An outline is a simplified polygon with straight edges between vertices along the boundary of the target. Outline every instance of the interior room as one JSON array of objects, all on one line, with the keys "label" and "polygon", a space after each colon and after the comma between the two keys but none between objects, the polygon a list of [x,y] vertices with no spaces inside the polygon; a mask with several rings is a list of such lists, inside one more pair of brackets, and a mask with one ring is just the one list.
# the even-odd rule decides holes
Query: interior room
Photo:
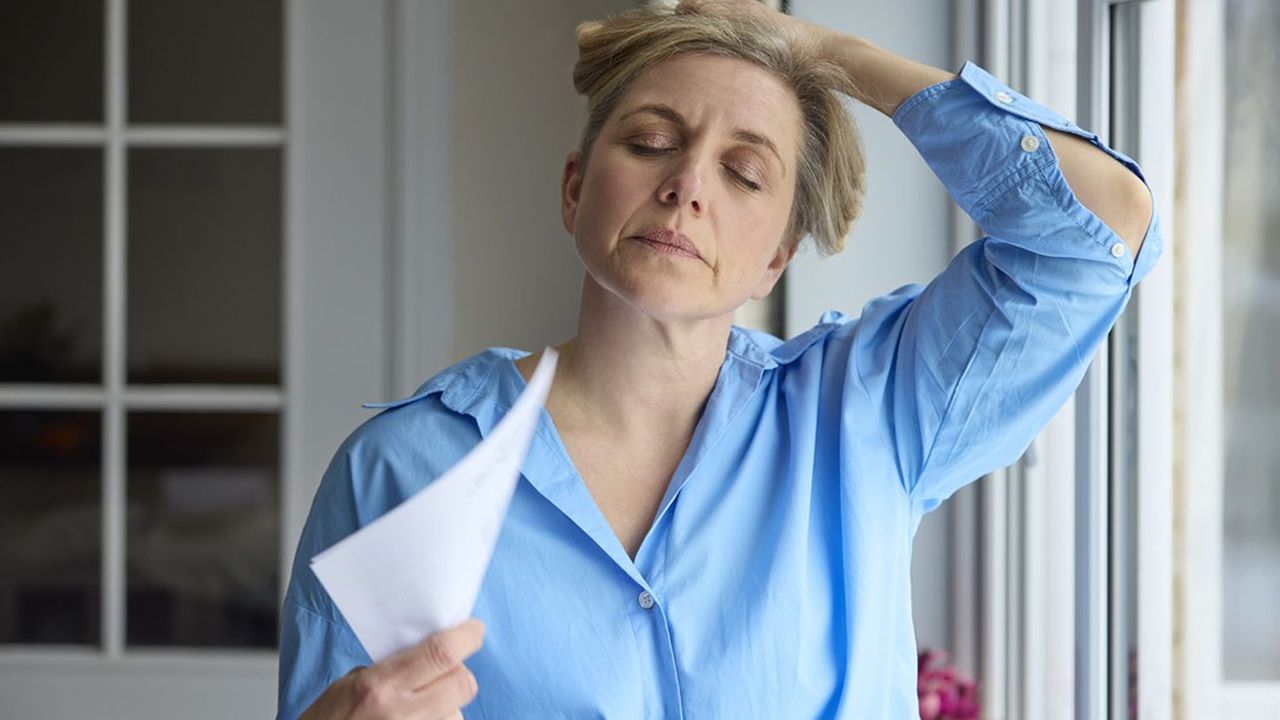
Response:
[{"label": "interior room", "polygon": [[[303,531],[338,449],[387,402],[411,397],[434,375],[490,347],[534,351],[576,332],[585,269],[563,219],[562,173],[589,114],[573,83],[579,24],[637,8],[635,0],[3,0],[0,27],[0,719],[280,717],[281,612]],[[1091,356],[1077,387],[1013,463],[977,478],[921,517],[910,543],[910,611],[918,660],[915,700],[924,720],[1238,720],[1280,717],[1280,198],[1280,4],[1270,0],[767,0],[770,11],[871,43],[956,77],[970,61],[1024,98],[1049,108],[1141,166],[1163,237],[1163,254]],[[865,199],[838,255],[803,244],[769,293],[734,309],[733,325],[788,341],[837,310],[855,318],[885,295],[929,283],[984,234],[896,122],[867,104],[842,96],[865,153]],[[670,710],[636,707],[634,717],[672,717]],[[830,717],[872,717],[845,708]]]}]

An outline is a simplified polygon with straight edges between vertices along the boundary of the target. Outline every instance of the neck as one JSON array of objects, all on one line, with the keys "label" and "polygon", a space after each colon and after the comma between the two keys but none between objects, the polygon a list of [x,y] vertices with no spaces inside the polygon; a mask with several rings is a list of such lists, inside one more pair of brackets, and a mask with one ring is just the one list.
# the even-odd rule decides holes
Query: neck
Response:
[{"label": "neck", "polygon": [[[584,274],[577,335],[556,347],[561,354],[548,408],[558,424],[577,425],[597,431],[630,435],[658,431],[691,432],[714,385],[726,351],[732,315],[693,320],[656,320],[631,306]],[[527,377],[533,368],[531,363],[524,370]]]}]

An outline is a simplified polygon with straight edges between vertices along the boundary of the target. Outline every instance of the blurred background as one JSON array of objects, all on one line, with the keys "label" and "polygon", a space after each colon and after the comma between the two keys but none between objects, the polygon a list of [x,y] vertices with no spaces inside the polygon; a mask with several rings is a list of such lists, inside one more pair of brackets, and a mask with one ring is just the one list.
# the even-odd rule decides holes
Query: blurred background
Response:
[{"label": "blurred background", "polygon": [[[0,0],[0,718],[271,716],[275,710],[276,617],[294,547],[321,472],[343,438],[370,414],[359,403],[404,396],[445,366],[492,345],[535,349],[573,335],[582,270],[558,215],[559,176],[586,114],[570,83],[576,23],[631,6],[631,0]],[[916,539],[913,603],[920,649],[940,650],[981,686],[984,718],[1276,718],[1280,697],[1280,254],[1280,4],[1271,0],[798,0],[773,6],[953,72],[969,59],[1138,160],[1156,193],[1167,255],[1138,291],[1079,392],[1017,465],[982,479],[926,518]],[[849,101],[869,155],[869,197],[842,256],[799,255],[770,299],[743,308],[739,323],[793,337],[833,307],[855,315],[870,298],[934,276],[977,231],[889,119]]]}]

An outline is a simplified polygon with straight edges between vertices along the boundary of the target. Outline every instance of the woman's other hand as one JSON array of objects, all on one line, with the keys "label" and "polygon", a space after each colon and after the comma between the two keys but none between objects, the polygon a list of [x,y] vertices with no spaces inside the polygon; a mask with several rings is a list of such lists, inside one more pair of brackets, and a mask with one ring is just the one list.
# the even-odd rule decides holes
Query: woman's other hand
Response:
[{"label": "woman's other hand", "polygon": [[478,620],[472,618],[455,627],[432,635],[423,641],[370,666],[357,668],[332,684],[300,717],[304,720],[371,720],[387,718],[411,718],[425,720],[450,720],[462,717],[460,709],[472,701],[478,692],[477,681],[462,662],[481,647],[485,626]]},{"label": "woman's other hand", "polygon": [[711,15],[743,16],[763,21],[774,26],[792,43],[818,49],[831,33],[828,29],[776,10],[757,0],[683,0],[677,4],[679,8],[691,9],[700,14]]}]

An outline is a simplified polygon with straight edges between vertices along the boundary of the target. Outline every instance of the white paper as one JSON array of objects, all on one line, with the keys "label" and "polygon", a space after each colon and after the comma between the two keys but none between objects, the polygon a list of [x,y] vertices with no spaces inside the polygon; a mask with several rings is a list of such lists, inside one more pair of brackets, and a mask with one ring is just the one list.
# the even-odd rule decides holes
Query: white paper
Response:
[{"label": "white paper", "polygon": [[558,353],[547,347],[526,389],[490,434],[446,473],[389,512],[312,558],[312,569],[374,661],[378,661],[441,630],[454,626],[470,617],[554,375]]}]

